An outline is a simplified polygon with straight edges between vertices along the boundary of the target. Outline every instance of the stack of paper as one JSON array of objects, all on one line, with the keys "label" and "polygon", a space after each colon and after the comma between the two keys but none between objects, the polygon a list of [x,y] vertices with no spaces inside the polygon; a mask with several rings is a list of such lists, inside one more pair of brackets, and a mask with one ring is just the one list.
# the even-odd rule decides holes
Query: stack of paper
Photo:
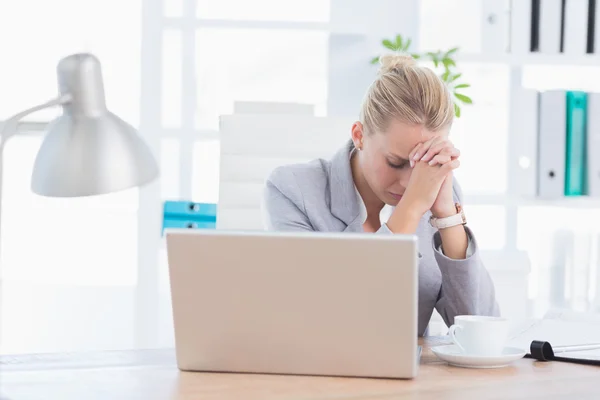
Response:
[{"label": "stack of paper", "polygon": [[[531,321],[515,326],[508,345],[529,351],[530,345],[533,340],[549,342],[554,349],[560,346],[567,346],[591,344],[596,344],[600,343],[600,316],[592,314],[588,315],[569,312],[549,313],[545,318]],[[596,360],[600,360],[600,349],[583,351],[561,353],[560,357],[579,358],[583,358]]]}]

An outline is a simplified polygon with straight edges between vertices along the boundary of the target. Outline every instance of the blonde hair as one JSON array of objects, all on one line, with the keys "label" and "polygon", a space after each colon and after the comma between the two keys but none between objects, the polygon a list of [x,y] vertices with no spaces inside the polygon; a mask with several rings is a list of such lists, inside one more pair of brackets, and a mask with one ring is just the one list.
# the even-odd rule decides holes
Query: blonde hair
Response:
[{"label": "blonde hair", "polygon": [[435,132],[451,126],[454,116],[454,107],[449,90],[444,82],[429,68],[417,65],[416,61],[409,55],[389,54],[380,58],[381,65],[378,76],[367,91],[360,112],[360,120],[365,128],[367,134],[375,132],[384,132],[392,119],[397,119],[406,123],[423,125],[429,130]]}]

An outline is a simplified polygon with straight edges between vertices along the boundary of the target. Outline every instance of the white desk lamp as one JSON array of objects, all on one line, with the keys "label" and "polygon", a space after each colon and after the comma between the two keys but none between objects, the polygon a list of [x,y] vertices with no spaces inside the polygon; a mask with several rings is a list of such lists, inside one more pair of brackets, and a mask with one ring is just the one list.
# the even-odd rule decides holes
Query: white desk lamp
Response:
[{"label": "white desk lamp", "polygon": [[101,67],[97,58],[90,54],[74,54],[60,60],[57,67],[59,90],[59,97],[15,115],[6,121],[0,133],[0,206],[2,197],[2,156],[6,142],[9,138],[17,133],[18,122],[24,117],[34,112],[55,106],[62,106],[63,114],[50,123],[34,164],[31,187],[36,194],[52,197],[77,197],[104,194],[139,186],[154,180],[158,175],[158,166],[150,150],[133,127],[106,109]]}]

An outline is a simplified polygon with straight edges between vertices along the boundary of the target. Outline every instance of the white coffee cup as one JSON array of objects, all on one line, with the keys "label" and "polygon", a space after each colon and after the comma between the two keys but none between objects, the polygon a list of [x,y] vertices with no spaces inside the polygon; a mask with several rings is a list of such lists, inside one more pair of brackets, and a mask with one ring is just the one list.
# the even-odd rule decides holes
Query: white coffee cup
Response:
[{"label": "white coffee cup", "polygon": [[509,320],[499,317],[473,316],[455,316],[454,323],[449,330],[449,334],[456,346],[465,354],[485,356],[494,356],[502,354],[508,338],[509,324]]}]

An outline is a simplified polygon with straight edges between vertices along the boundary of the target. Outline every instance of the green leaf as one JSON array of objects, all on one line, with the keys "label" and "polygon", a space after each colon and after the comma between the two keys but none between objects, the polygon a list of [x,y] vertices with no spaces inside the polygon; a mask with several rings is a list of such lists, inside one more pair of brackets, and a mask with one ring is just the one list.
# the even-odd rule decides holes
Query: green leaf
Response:
[{"label": "green leaf", "polygon": [[433,61],[435,67],[437,68],[439,64],[439,62],[437,58],[435,58],[431,61]]},{"label": "green leaf", "polygon": [[407,40],[407,41],[402,48],[405,51],[409,49],[407,48],[409,48],[412,41],[409,37]]},{"label": "green leaf", "polygon": [[403,48],[403,40],[401,35],[399,33],[396,37],[396,41],[395,46],[396,44],[396,49],[399,50]]},{"label": "green leaf", "polygon": [[463,73],[459,73],[455,75],[454,75],[449,78],[448,83],[452,82],[456,80],[463,75],[461,74]]},{"label": "green leaf", "polygon": [[449,50],[445,53],[445,57],[447,57],[453,54],[459,50],[459,49],[460,48],[457,47],[453,48]]},{"label": "green leaf", "polygon": [[421,58],[421,55],[414,53],[416,54],[411,54],[411,56],[415,59],[417,59]]},{"label": "green leaf", "polygon": [[375,57],[371,60],[371,64],[375,64],[379,63],[380,59],[380,57],[378,56],[376,57]]},{"label": "green leaf", "polygon": [[461,110],[459,106],[456,104],[454,104],[455,117],[460,118],[461,114]]},{"label": "green leaf", "polygon": [[449,68],[451,66],[456,66],[456,65],[455,61],[447,57],[442,59],[442,62],[446,68]]},{"label": "green leaf", "polygon": [[455,103],[454,106],[454,115],[457,117],[455,118],[460,118],[460,109],[459,105]]},{"label": "green leaf", "polygon": [[390,40],[386,39],[382,41],[382,44],[387,48],[391,50],[396,51],[397,49],[396,47]]},{"label": "green leaf", "polygon": [[438,54],[431,52],[424,53],[431,58],[432,61],[437,62],[439,63],[439,59]]},{"label": "green leaf", "polygon": [[463,94],[457,93],[455,92],[454,94],[456,98],[466,104],[472,104],[472,99],[469,97]]},{"label": "green leaf", "polygon": [[446,70],[441,76],[442,81],[447,82],[449,74],[450,74],[450,71]]},{"label": "green leaf", "polygon": [[468,88],[472,85],[468,84],[463,84],[465,83],[457,85],[453,88],[457,89],[464,88]]}]

